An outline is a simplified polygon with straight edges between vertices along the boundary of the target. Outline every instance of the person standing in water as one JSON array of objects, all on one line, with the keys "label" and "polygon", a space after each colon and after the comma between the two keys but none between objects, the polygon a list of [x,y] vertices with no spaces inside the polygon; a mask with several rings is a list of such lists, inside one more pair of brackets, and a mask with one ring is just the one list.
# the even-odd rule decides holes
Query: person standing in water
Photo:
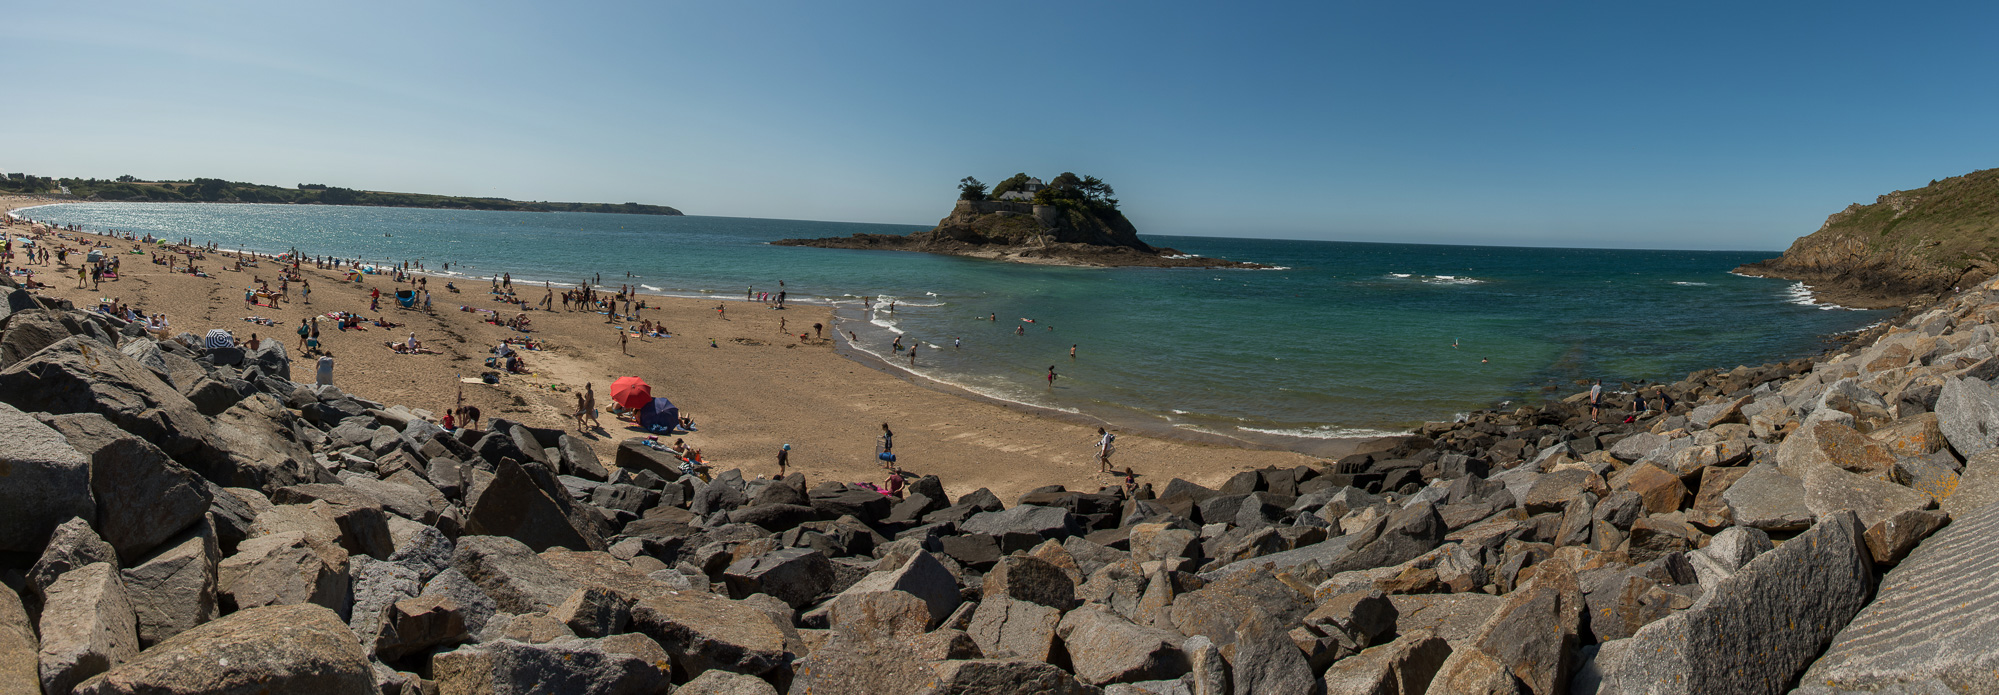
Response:
[{"label": "person standing in water", "polygon": [[1069,351],[1069,355],[1073,361],[1076,357],[1077,345],[1073,343]]},{"label": "person standing in water", "polygon": [[1049,388],[1052,388],[1057,376],[1056,370],[1054,365],[1049,366],[1046,378],[1048,382]]}]

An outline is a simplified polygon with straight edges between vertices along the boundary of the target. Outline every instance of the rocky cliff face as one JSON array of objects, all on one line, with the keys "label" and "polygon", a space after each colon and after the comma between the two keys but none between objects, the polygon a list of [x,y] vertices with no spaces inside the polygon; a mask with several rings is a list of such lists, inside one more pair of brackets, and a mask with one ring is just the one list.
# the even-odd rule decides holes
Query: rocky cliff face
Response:
[{"label": "rocky cliff face", "polygon": [[1850,306],[1888,308],[1927,303],[1956,288],[1970,286],[1999,272],[1992,253],[1999,245],[1999,168],[1933,182],[1924,188],[1882,195],[1871,205],[1856,204],[1830,216],[1818,231],[1797,240],[1781,257],[1740,267],[1738,273],[1805,281],[1822,300]]}]

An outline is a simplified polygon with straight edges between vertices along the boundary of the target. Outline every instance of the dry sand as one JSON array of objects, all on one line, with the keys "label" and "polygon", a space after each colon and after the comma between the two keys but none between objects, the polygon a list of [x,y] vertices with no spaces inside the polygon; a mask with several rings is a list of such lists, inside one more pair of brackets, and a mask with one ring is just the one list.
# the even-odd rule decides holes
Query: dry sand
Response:
[{"label": "dry sand", "polygon": [[[609,407],[609,384],[620,376],[639,375],[696,421],[699,431],[683,435],[718,470],[741,467],[747,475],[773,475],[779,446],[791,444],[790,466],[813,482],[828,479],[880,483],[887,474],[874,459],[875,440],[884,421],[895,430],[899,466],[918,475],[937,474],[954,497],[985,486],[1008,501],[1028,490],[1053,483],[1090,491],[1120,479],[1096,473],[1094,426],[961,397],[843,357],[833,340],[797,340],[814,322],[832,326],[830,309],[798,305],[779,312],[751,302],[727,301],[727,320],[717,317],[716,300],[649,297],[643,316],[665,325],[676,338],[631,339],[629,356],[620,353],[618,335],[599,313],[532,311],[535,333],[550,349],[523,353],[532,375],[503,377],[499,386],[459,382],[485,371],[483,359],[502,338],[521,335],[459,310],[460,305],[510,312],[482,281],[460,282],[461,293],[446,292],[441,278],[430,278],[434,313],[396,308],[389,299],[400,285],[383,276],[366,276],[362,284],[340,282],[340,272],[302,268],[313,289],[309,306],[293,285],[291,301],[276,308],[248,306],[242,294],[257,276],[277,287],[275,260],[234,273],[225,254],[211,254],[199,265],[217,278],[171,273],[131,250],[133,242],[112,241],[123,262],[123,277],[96,290],[76,289],[75,267],[35,266],[37,280],[54,285],[41,293],[93,308],[100,299],[120,299],[148,313],[165,312],[175,334],[219,328],[284,341],[295,356],[294,378],[310,382],[314,366],[298,356],[296,328],[303,317],[339,310],[384,317],[404,328],[341,332],[322,323],[322,344],[335,357],[335,385],[360,397],[443,413],[459,391],[488,418],[498,417],[575,432],[573,392],[593,383],[601,407]],[[1114,465],[1133,468],[1141,481],[1161,485],[1175,477],[1213,486],[1242,470],[1323,463],[1322,459],[1288,451],[1256,450],[1120,433]],[[599,419],[606,429],[584,433],[608,465],[619,441],[643,433],[606,413]],[[441,355],[397,355],[382,345],[411,333]],[[0,197],[0,211],[55,201]],[[381,312],[369,312],[368,290],[380,288],[384,295]],[[242,320],[250,315],[276,319],[277,327],[256,326]],[[520,297],[537,302],[543,289],[517,286]],[[779,333],[779,316],[787,319],[791,337]],[[29,228],[22,222],[7,230],[18,236]]]}]

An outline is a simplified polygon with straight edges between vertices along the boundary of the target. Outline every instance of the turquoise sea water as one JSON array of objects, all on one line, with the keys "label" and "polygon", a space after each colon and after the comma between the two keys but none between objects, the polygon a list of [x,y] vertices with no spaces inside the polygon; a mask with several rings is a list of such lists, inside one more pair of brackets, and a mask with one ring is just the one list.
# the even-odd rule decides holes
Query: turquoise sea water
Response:
[{"label": "turquoise sea water", "polygon": [[[516,281],[574,283],[598,272],[607,287],[633,282],[649,293],[742,299],[747,288],[776,292],[780,279],[794,302],[833,304],[862,351],[885,357],[895,336],[922,343],[915,372],[996,398],[1093,416],[1131,427],[1191,429],[1301,449],[1315,439],[1393,430],[1471,409],[1576,392],[1578,378],[1673,380],[1693,370],[1797,357],[1823,348],[1823,337],[1885,319],[1885,313],[1811,305],[1794,283],[1730,275],[1730,268],[1777,252],[1648,251],[1413,245],[1148,236],[1147,241],[1191,253],[1277,265],[1280,270],[1100,269],[1035,266],[920,254],[769,246],[774,239],[915,231],[920,227],[738,218],[459,211],[351,207],[118,203],[57,205],[24,210],[22,217],[273,252],[289,250],[376,260],[417,260],[475,278],[510,271]],[[863,311],[860,297],[877,295],[896,304]],[[1060,376],[1051,389],[1044,376],[1052,364]],[[699,339],[704,326],[673,327]]]}]

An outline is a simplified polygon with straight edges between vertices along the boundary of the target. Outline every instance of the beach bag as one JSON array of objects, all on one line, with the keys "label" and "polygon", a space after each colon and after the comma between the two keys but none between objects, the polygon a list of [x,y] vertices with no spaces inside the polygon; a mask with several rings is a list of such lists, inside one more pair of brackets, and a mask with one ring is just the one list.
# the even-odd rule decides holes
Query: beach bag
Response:
[{"label": "beach bag", "polygon": [[878,455],[878,459],[884,462],[892,463],[896,461],[896,456],[891,452],[883,452]]}]

